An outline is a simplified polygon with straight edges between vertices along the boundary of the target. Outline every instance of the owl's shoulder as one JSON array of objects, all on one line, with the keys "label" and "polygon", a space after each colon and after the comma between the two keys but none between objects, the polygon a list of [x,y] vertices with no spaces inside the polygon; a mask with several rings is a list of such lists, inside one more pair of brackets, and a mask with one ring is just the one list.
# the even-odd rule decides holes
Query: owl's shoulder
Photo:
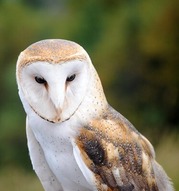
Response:
[{"label": "owl's shoulder", "polygon": [[98,183],[99,188],[106,185],[111,189],[115,188],[121,190],[133,190],[134,187],[140,189],[146,189],[153,188],[153,190],[157,190],[155,179],[153,175],[152,163],[151,162],[154,158],[154,153],[153,148],[149,141],[138,132],[129,121],[116,111],[111,108],[110,107],[103,118],[97,119],[92,120],[88,125],[81,129],[80,133],[76,140],[76,143],[81,153],[81,155],[85,163],[88,167],[93,173]]},{"label": "owl's shoulder", "polygon": [[106,143],[110,143],[114,145],[116,147],[120,147],[129,145],[137,145],[146,151],[146,152],[149,156],[154,157],[154,152],[153,147],[149,141],[142,135],[139,132],[125,117],[115,110],[110,106],[109,106],[102,118],[98,118],[91,120],[89,124],[83,128],[82,129],[81,134],[88,134],[91,136],[95,137],[95,139],[103,140]]}]

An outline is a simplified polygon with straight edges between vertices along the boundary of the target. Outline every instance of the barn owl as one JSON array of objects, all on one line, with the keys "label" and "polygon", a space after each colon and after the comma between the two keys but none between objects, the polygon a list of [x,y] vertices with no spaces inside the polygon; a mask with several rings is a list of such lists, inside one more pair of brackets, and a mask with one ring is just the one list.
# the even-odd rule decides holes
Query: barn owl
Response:
[{"label": "barn owl", "polygon": [[154,150],[150,142],[144,136],[140,134],[128,120],[110,106],[107,101],[98,75],[86,51],[79,45],[71,41],[56,39],[39,41],[31,45],[20,54],[17,63],[16,73],[19,95],[25,111],[27,115],[26,124],[27,141],[32,165],[43,186],[46,191],[173,191],[173,186],[169,179],[161,166],[156,162]]}]

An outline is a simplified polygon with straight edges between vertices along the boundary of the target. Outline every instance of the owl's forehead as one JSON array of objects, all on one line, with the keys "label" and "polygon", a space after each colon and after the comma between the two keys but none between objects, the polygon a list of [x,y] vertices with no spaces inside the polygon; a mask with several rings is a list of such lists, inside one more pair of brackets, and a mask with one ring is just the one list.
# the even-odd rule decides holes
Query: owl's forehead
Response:
[{"label": "owl's forehead", "polygon": [[67,61],[74,60],[86,60],[87,58],[87,54],[85,50],[79,45],[78,44],[71,41],[56,39],[52,39],[54,40],[46,40],[40,41],[31,45],[22,52],[19,57],[18,62],[18,64],[21,68],[22,67],[29,64],[30,63],[38,61],[44,61],[56,64],[57,63],[63,63]]}]

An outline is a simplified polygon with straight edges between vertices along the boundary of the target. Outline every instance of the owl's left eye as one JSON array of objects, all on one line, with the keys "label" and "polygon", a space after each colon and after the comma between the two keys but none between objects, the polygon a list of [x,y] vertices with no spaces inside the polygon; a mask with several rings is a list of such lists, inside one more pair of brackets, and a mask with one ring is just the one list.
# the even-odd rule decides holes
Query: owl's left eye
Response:
[{"label": "owl's left eye", "polygon": [[46,84],[47,83],[45,79],[41,77],[37,77],[36,75],[35,80],[36,82],[40,84]]},{"label": "owl's left eye", "polygon": [[74,80],[76,76],[74,73],[73,75],[72,75],[68,77],[67,77],[66,81],[69,82]]}]

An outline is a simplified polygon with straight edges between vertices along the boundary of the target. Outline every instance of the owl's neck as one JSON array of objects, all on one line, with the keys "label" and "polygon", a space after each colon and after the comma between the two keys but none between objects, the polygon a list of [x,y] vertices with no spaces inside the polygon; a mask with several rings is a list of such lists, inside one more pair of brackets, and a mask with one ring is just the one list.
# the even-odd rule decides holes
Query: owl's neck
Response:
[{"label": "owl's neck", "polygon": [[90,80],[89,79],[88,89],[84,98],[77,112],[81,119],[81,117],[85,119],[85,121],[92,120],[90,119],[97,118],[103,116],[104,112],[105,112],[107,107],[108,107],[108,103],[105,96],[101,82],[97,73],[92,64],[90,69],[91,73]]}]

